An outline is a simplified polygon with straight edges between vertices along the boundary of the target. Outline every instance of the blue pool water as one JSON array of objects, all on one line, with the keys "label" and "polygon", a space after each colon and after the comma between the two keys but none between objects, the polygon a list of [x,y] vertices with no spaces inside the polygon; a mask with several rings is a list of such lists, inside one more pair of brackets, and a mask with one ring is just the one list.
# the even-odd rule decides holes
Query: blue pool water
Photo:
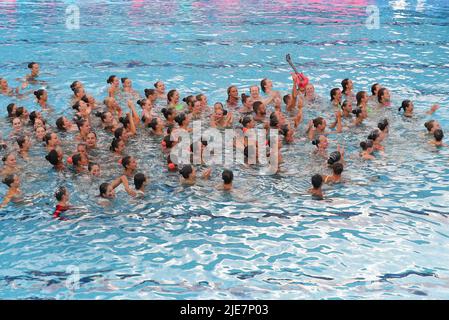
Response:
[{"label": "blue pool water", "polygon": [[[355,91],[368,89],[372,83],[379,82],[390,89],[395,108],[407,97],[415,102],[416,119],[406,121],[394,111],[387,115],[391,121],[391,134],[386,143],[386,155],[366,164],[357,158],[358,144],[375,125],[377,119],[369,119],[363,129],[331,138],[330,150],[335,150],[337,141],[345,146],[348,165],[344,173],[348,183],[325,188],[326,201],[313,201],[306,192],[312,174],[327,171],[310,156],[313,146],[303,141],[282,148],[285,163],[282,174],[264,177],[239,166],[234,167],[236,191],[230,194],[214,191],[220,180],[221,167],[214,168],[211,181],[188,188],[180,187],[176,176],[161,169],[164,162],[157,139],[142,134],[127,150],[138,159],[140,169],[151,178],[146,199],[131,199],[123,192],[118,192],[115,202],[106,208],[98,205],[96,196],[99,184],[117,175],[120,169],[115,158],[104,164],[104,177],[97,181],[70,173],[55,173],[45,160],[42,148],[35,146],[31,149],[32,164],[21,162],[22,190],[27,196],[24,204],[10,205],[0,211],[0,298],[27,299],[324,299],[447,299],[449,295],[449,149],[436,150],[428,145],[424,133],[425,110],[436,102],[442,106],[435,115],[444,129],[449,130],[449,5],[447,1],[404,0],[400,1],[349,0],[331,1],[154,1],[0,1],[0,74],[12,85],[27,72],[26,63],[37,60],[48,84],[49,100],[58,114],[73,115],[69,108],[70,82],[81,79],[89,93],[101,101],[106,95],[106,78],[111,74],[130,77],[139,92],[161,78],[168,89],[177,88],[183,96],[205,92],[210,103],[226,100],[226,87],[237,84],[241,93],[265,77],[272,79],[275,88],[287,93],[290,87],[289,68],[284,59],[286,52],[310,78],[319,94],[327,99],[329,90],[347,76],[354,81]],[[50,215],[55,205],[52,192],[61,184],[68,186],[72,203],[81,208],[66,221],[54,221]],[[70,30],[65,27],[65,8],[74,3],[80,7],[80,30]],[[365,23],[367,5],[377,5],[380,12],[380,29],[368,29]],[[9,99],[2,96],[0,125],[3,137],[7,137],[10,126],[4,117]],[[37,108],[30,97],[17,102],[32,111]],[[100,137],[100,146],[106,149],[110,141]],[[65,136],[62,140],[67,147],[72,137]],[[6,189],[2,184],[0,196],[4,196]],[[79,285],[72,286],[79,273]]]}]

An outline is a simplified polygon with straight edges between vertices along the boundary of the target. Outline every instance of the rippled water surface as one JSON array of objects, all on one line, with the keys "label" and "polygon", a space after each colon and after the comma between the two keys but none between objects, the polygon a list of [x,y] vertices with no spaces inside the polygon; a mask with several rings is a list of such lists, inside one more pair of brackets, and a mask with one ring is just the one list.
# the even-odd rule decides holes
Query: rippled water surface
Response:
[{"label": "rippled water surface", "polygon": [[[71,2],[43,1],[0,1],[0,75],[16,86],[15,79],[25,75],[27,62],[37,61],[41,64],[42,76],[48,83],[49,101],[56,109],[50,120],[60,114],[73,115],[69,109],[70,83],[76,79],[85,83],[86,90],[100,100],[106,96],[106,78],[111,74],[130,77],[139,93],[158,79],[164,80],[168,89],[177,88],[182,96],[204,92],[211,103],[225,100],[227,87],[232,83],[244,91],[264,77],[272,78],[275,88],[285,93],[290,90],[289,67],[283,59],[288,52],[314,84],[318,93],[327,100],[329,90],[347,76],[354,81],[355,91],[368,90],[372,83],[379,82],[391,89],[394,109],[386,114],[391,123],[391,133],[386,143],[386,154],[369,163],[358,160],[358,144],[385,114],[373,114],[363,128],[331,137],[329,150],[335,150],[337,142],[344,145],[347,153],[346,184],[325,188],[326,201],[314,201],[305,193],[315,172],[327,173],[327,169],[310,156],[314,147],[302,140],[304,125],[297,134],[297,143],[282,148],[284,161],[281,174],[262,177],[254,170],[235,165],[235,191],[228,195],[216,190],[222,167],[214,167],[211,181],[185,188],[179,186],[177,176],[166,172],[158,138],[143,134],[127,148],[137,158],[140,170],[149,175],[150,183],[145,199],[130,199],[122,190],[108,207],[99,206],[96,196],[99,184],[117,175],[120,169],[115,158],[104,162],[104,177],[100,180],[53,171],[45,160],[43,148],[33,145],[30,163],[18,162],[22,167],[22,189],[28,201],[0,209],[0,298],[153,299],[373,299],[447,299],[449,295],[449,153],[447,147],[439,150],[428,146],[423,123],[430,118],[423,113],[435,102],[442,106],[433,117],[439,120],[445,130],[449,127],[449,7],[446,1],[318,1],[74,1],[80,6],[80,30],[65,29],[65,8]],[[54,190],[63,183],[71,192],[71,202],[80,208],[70,213],[68,222],[52,220]],[[406,121],[394,111],[406,97],[415,101],[416,118]],[[380,12],[380,29],[368,29],[365,24],[367,5],[378,5]],[[7,137],[10,126],[4,117],[9,98],[0,97],[2,136]],[[62,137],[66,153],[73,151],[72,136]],[[17,102],[31,110],[38,109],[30,97]],[[100,136],[99,146],[106,149],[111,139]],[[78,269],[80,277],[79,288],[71,285]],[[305,122],[315,113],[306,111]],[[7,189],[1,185],[0,197]]]}]

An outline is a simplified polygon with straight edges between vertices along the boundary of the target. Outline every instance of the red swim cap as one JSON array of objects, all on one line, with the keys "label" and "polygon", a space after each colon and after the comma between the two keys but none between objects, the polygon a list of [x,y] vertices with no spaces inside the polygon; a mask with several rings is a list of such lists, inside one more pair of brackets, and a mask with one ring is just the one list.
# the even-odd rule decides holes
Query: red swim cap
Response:
[{"label": "red swim cap", "polygon": [[168,169],[174,171],[172,170],[176,170],[176,165],[173,163],[169,163],[168,165]]},{"label": "red swim cap", "polygon": [[67,163],[69,164],[73,164],[73,162],[72,157],[68,157],[67,159]]}]

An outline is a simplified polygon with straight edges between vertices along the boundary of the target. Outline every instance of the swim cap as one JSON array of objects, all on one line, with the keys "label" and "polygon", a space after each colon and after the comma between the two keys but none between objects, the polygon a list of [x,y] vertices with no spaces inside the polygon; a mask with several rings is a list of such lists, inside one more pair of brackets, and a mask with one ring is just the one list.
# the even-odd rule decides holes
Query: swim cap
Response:
[{"label": "swim cap", "polygon": [[168,169],[172,171],[176,170],[176,165],[173,163],[169,163],[168,165]]},{"label": "swim cap", "polygon": [[69,164],[73,164],[73,162],[72,157],[68,157],[67,159],[67,163]]},{"label": "swim cap", "polygon": [[341,159],[341,153],[339,151],[335,151],[331,153],[328,160],[327,161],[328,164],[331,165],[332,165],[337,162]]}]

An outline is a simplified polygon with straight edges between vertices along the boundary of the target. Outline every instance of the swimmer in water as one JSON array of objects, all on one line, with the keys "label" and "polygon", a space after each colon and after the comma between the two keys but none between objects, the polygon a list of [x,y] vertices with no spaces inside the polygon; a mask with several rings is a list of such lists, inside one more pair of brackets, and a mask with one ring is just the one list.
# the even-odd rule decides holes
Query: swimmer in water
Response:
[{"label": "swimmer in water", "polygon": [[120,86],[120,81],[118,77],[114,75],[110,75],[106,82],[111,86],[108,89],[108,96],[114,98],[121,97]]},{"label": "swimmer in water", "polygon": [[50,108],[50,106],[48,104],[48,95],[47,91],[43,89],[38,89],[40,90],[34,91],[34,94],[37,100],[37,104],[43,109],[41,110],[49,110]]},{"label": "swimmer in water", "polygon": [[138,99],[139,97],[139,93],[135,90],[133,88],[131,79],[124,77],[125,78],[121,78],[122,86],[122,92],[126,94],[131,95],[134,99]]},{"label": "swimmer in water", "polygon": [[325,176],[324,181],[324,183],[328,184],[332,184],[341,183],[341,182],[342,177],[341,176],[344,168],[343,164],[337,162],[333,164],[332,167],[333,174],[328,176]]},{"label": "swimmer in water", "polygon": [[[404,110],[403,116],[406,117],[410,118],[413,117],[414,113],[414,105],[412,101],[410,100],[403,100],[400,108],[398,108],[398,111],[401,112],[401,110]],[[432,114],[439,109],[439,105],[436,104],[432,106],[431,107],[426,113],[426,114],[430,115]]]},{"label": "swimmer in water", "polygon": [[[201,93],[196,96],[196,101],[200,102],[201,112],[206,113],[210,112],[210,108],[208,104],[208,100],[206,95]],[[235,107],[234,108],[235,110]]]},{"label": "swimmer in water", "polygon": [[362,152],[360,153],[360,157],[365,160],[372,160],[376,158],[372,155],[374,149],[372,140],[368,140],[360,143],[360,147],[362,148]]},{"label": "swimmer in water", "polygon": [[111,144],[110,149],[114,154],[118,156],[122,156],[123,152],[125,148],[125,142],[119,138],[114,138]]},{"label": "swimmer in water", "polygon": [[11,174],[16,174],[19,170],[17,163],[16,155],[12,152],[7,154],[2,157],[2,161],[4,165],[1,171],[0,172],[0,176],[4,177]]},{"label": "swimmer in water", "polygon": [[383,152],[385,148],[381,145],[382,139],[381,131],[378,129],[374,129],[376,130],[371,131],[367,139],[373,142],[373,145],[374,151],[379,151]]},{"label": "swimmer in water", "polygon": [[353,121],[352,126],[356,127],[361,125],[366,118],[367,118],[367,111],[361,108],[356,108],[358,109],[354,109],[352,112],[355,116],[354,120]]},{"label": "swimmer in water", "polygon": [[391,104],[390,97],[390,93],[388,89],[386,88],[380,88],[378,91],[378,106],[381,107],[389,107]]},{"label": "swimmer in water", "polygon": [[88,121],[83,119],[79,119],[76,123],[77,127],[78,127],[79,133],[76,137],[77,140],[80,141],[85,141],[87,137],[87,136],[91,131],[91,127]]},{"label": "swimmer in water", "polygon": [[51,150],[45,157],[48,162],[53,165],[53,166],[56,171],[60,171],[64,170],[63,155],[62,150],[60,147],[56,147],[56,148]]},{"label": "swimmer in water", "polygon": [[77,125],[73,123],[65,117],[63,115],[56,120],[56,127],[61,131],[66,131],[68,132],[77,131]]},{"label": "swimmer in water", "polygon": [[107,97],[106,99],[105,97],[103,104],[107,107],[107,111],[109,111],[113,116],[114,117],[121,117],[123,112],[119,104],[114,97]]},{"label": "swimmer in water", "polygon": [[326,120],[321,117],[318,117],[314,119],[309,121],[308,126],[306,130],[306,135],[307,133],[309,140],[314,140],[316,135],[319,134],[324,135],[322,134],[340,133],[342,130],[342,121],[341,119],[342,115],[340,111],[335,112],[336,119],[335,123],[336,122],[335,126],[337,127],[336,131],[332,132],[326,132],[325,130],[327,125]]},{"label": "swimmer in water", "polygon": [[272,101],[277,95],[275,94],[269,96],[268,98],[264,99],[260,96],[260,91],[258,86],[251,86],[250,89],[250,95],[252,103],[254,104],[254,102],[261,102],[265,105],[269,105]]},{"label": "swimmer in water", "polygon": [[126,176],[122,175],[114,180],[110,183],[102,183],[99,188],[100,193],[99,196],[104,199],[114,199],[116,194],[115,193],[115,189],[122,183],[126,191],[129,195],[133,197],[136,196],[136,192],[129,187],[128,180]]},{"label": "swimmer in water", "polygon": [[347,78],[343,80],[342,80],[341,84],[342,88],[342,96],[347,100],[351,100],[351,102],[354,98],[354,93],[352,92],[353,88],[353,81]]},{"label": "swimmer in water", "polygon": [[[152,107],[154,107],[158,98],[158,94],[156,89],[145,89],[144,92],[146,99],[151,106]],[[165,97],[165,94],[162,95]]]},{"label": "swimmer in water", "polygon": [[[196,182],[196,171],[195,169],[192,165],[188,164],[189,165],[184,165],[180,171],[179,172],[181,175],[181,184],[188,185],[194,185]],[[207,179],[209,179],[211,172],[211,168],[207,168],[209,169],[204,170],[202,174],[202,178],[206,180]]]},{"label": "swimmer in water", "polygon": [[35,130],[35,138],[37,142],[43,142],[45,141],[45,137],[47,133],[45,128],[41,126],[42,127],[37,127]]},{"label": "swimmer in water", "polygon": [[312,141],[312,144],[316,146],[318,148],[313,152],[315,153],[324,156],[322,157],[327,157],[327,153],[328,141],[327,137],[323,135],[320,135],[318,138]]},{"label": "swimmer in water", "polygon": [[178,102],[180,101],[179,100],[180,96],[177,90],[173,89],[174,90],[170,90],[167,94],[167,108],[172,108],[178,111],[182,111],[184,108],[184,106]]},{"label": "swimmer in water", "polygon": [[9,174],[5,176],[5,178],[1,181],[8,186],[8,190],[1,204],[0,203],[0,207],[4,207],[10,202],[17,202],[21,200],[20,179],[18,175],[13,174]]},{"label": "swimmer in water", "polygon": [[388,135],[389,131],[389,124],[388,119],[383,119],[382,121],[378,123],[378,128],[380,131],[380,136],[382,142]]},{"label": "swimmer in water", "polygon": [[338,88],[332,88],[330,92],[330,103],[334,110],[340,110],[341,106],[342,98],[342,91]]},{"label": "swimmer in water", "polygon": [[369,97],[369,101],[376,102],[378,102],[378,91],[379,91],[381,87],[379,83],[376,83],[371,86],[371,91],[372,95]]},{"label": "swimmer in water", "polygon": [[231,111],[224,110],[223,105],[219,102],[218,102],[214,104],[214,106],[215,111],[214,112],[211,116],[210,122],[210,126],[214,128],[228,128],[232,126],[233,119],[233,115]]},{"label": "swimmer in water", "polygon": [[159,99],[165,99],[166,97],[165,88],[165,84],[161,81],[157,81],[154,85],[158,98]]},{"label": "swimmer in water", "polygon": [[32,62],[28,64],[28,68],[30,69],[30,74],[25,77],[26,80],[24,81],[29,82],[36,82],[36,78],[38,77],[40,72],[40,68],[39,64],[35,62]]},{"label": "swimmer in water", "polygon": [[25,160],[29,160],[29,150],[31,146],[31,142],[28,136],[21,136],[16,139],[17,145],[18,143],[19,149],[18,154]]},{"label": "swimmer in water", "polygon": [[271,80],[267,78],[265,78],[261,80],[260,85],[262,92],[271,97],[276,98],[276,97],[280,99],[281,97],[280,92],[278,91],[273,90],[273,84]]},{"label": "swimmer in water", "polygon": [[315,174],[311,179],[312,187],[307,191],[314,197],[320,200],[324,199],[324,195],[322,191],[323,177],[319,174]]},{"label": "swimmer in water", "polygon": [[12,124],[13,129],[10,134],[10,137],[19,136],[23,134],[23,127],[22,122],[20,118],[17,117],[13,119]]},{"label": "swimmer in water", "polygon": [[103,112],[97,112],[95,115],[99,117],[100,117],[102,124],[103,129],[112,133],[119,128],[120,128],[118,121],[114,118],[111,112],[107,111]]},{"label": "swimmer in water", "polygon": [[186,132],[192,132],[192,128],[189,127],[190,121],[189,117],[188,117],[183,113],[179,113],[175,118],[175,120],[179,127],[177,130],[182,130]]},{"label": "swimmer in water", "polygon": [[162,120],[160,118],[156,117],[152,119],[148,125],[149,128],[151,128],[152,135],[153,134],[157,136],[161,136],[164,135],[164,124]]},{"label": "swimmer in water", "polygon": [[255,101],[254,103],[253,101],[253,108],[254,114],[255,114],[253,118],[256,122],[260,123],[264,123],[267,121],[266,118],[267,111],[266,110],[266,106],[263,102],[259,101]]},{"label": "swimmer in water", "polygon": [[424,126],[426,127],[428,135],[433,135],[436,129],[441,129],[441,127],[437,120],[430,120],[426,122],[425,121]]},{"label": "swimmer in water", "polygon": [[166,120],[165,123],[165,127],[168,128],[173,128],[175,125],[176,110],[172,108],[162,108],[161,111]]},{"label": "swimmer in water", "polygon": [[234,175],[232,171],[228,169],[225,169],[222,173],[223,184],[218,186],[218,188],[219,190],[230,191],[233,189],[233,181]]},{"label": "swimmer in water", "polygon": [[243,93],[241,96],[242,106],[242,107],[237,111],[244,115],[250,115],[254,112],[253,105],[252,101],[251,101],[250,97]]},{"label": "swimmer in water", "polygon": [[88,151],[90,151],[97,148],[97,136],[95,132],[91,131],[87,134],[85,142],[85,144]]},{"label": "swimmer in water", "polygon": [[369,99],[368,94],[366,91],[358,91],[355,97],[356,98],[357,108],[359,108],[363,110],[367,113],[368,111],[368,103]]},{"label": "swimmer in water", "polygon": [[434,140],[429,141],[429,143],[437,147],[447,147],[447,145],[443,143],[444,134],[442,130],[443,129],[436,129],[434,132],[433,137],[434,135]]},{"label": "swimmer in water", "polygon": [[231,86],[227,88],[227,92],[228,98],[227,96],[226,104],[227,108],[237,108],[237,107],[239,103],[239,94],[237,86],[231,85],[233,86]]},{"label": "swimmer in water", "polygon": [[134,175],[134,185],[136,190],[136,194],[139,195],[144,195],[145,190],[145,186],[148,185],[148,181],[149,182],[146,176],[142,173],[138,173]]},{"label": "swimmer in water", "polygon": [[121,163],[124,169],[124,170],[123,174],[127,177],[132,177],[137,169],[137,162],[135,158],[131,156],[126,156],[122,158]]},{"label": "swimmer in water", "polygon": [[199,100],[195,100],[192,105],[192,109],[190,114],[190,119],[193,120],[199,120],[203,118],[204,110],[203,112],[202,102]]},{"label": "swimmer in water", "polygon": [[153,114],[152,112],[153,106],[150,100],[148,98],[146,99],[141,99],[136,102],[142,109],[142,113],[141,120],[143,122],[144,126],[148,126],[148,125],[151,121],[153,118]]},{"label": "swimmer in water", "polygon": [[88,166],[88,170],[91,175],[95,177],[100,177],[101,175],[101,169],[99,164],[94,162],[89,162]]},{"label": "swimmer in water", "polygon": [[55,193],[54,195],[57,201],[58,201],[56,205],[55,209],[53,213],[53,218],[65,220],[66,219],[61,218],[61,214],[66,211],[70,209],[69,200],[69,194],[66,188],[64,187],[59,187]]}]

